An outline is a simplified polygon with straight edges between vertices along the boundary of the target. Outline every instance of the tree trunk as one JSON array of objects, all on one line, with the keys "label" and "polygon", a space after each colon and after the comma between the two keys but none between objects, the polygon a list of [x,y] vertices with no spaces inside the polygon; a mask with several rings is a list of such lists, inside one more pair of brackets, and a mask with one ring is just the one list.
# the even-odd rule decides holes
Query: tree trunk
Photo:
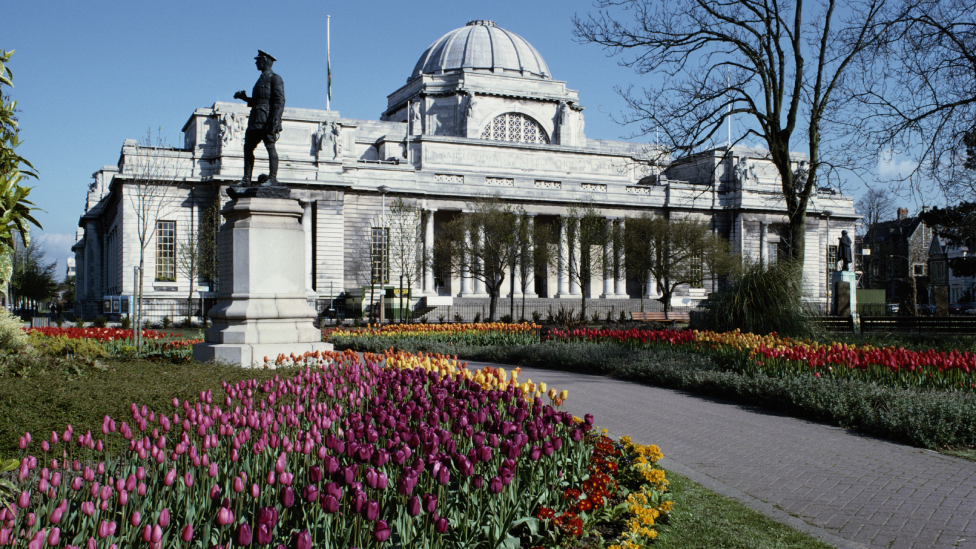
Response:
[{"label": "tree trunk", "polygon": [[399,320],[399,323],[403,324],[403,302],[404,298],[403,291],[403,280],[404,276],[401,272],[400,278],[399,293],[400,291],[399,302],[399,311],[397,316]]},{"label": "tree trunk", "polygon": [[486,322],[495,322],[495,317],[497,304],[498,294],[498,286],[495,286],[489,289],[489,308],[488,319],[485,319]]}]

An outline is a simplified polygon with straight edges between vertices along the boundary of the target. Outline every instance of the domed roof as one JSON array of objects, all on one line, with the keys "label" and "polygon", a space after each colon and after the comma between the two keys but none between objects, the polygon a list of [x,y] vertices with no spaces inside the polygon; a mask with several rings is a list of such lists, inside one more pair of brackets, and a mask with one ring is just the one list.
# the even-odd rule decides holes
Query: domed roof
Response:
[{"label": "domed roof", "polygon": [[549,70],[544,60],[534,47],[519,35],[496,26],[493,21],[478,20],[469,22],[466,26],[449,32],[433,43],[419,59],[409,79],[411,80],[423,74],[439,74],[447,71],[466,70],[513,71],[519,73],[523,76],[544,79],[552,79]]}]

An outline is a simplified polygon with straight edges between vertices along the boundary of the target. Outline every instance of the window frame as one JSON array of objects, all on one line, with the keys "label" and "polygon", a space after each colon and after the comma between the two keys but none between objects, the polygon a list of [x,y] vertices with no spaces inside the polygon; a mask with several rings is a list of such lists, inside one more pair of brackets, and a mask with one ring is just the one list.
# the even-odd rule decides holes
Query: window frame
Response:
[{"label": "window frame", "polygon": [[[177,273],[176,256],[176,237],[177,222],[174,220],[157,220],[156,227],[155,281],[160,282],[176,282]],[[168,224],[172,228],[164,228]]]}]

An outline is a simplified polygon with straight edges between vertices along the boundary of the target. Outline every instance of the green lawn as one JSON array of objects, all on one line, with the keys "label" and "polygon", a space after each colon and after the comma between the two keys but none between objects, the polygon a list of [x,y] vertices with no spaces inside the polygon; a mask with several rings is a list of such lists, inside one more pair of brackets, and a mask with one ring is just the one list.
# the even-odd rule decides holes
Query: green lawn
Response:
[{"label": "green lawn", "polygon": [[784,524],[778,522],[734,500],[718,494],[672,471],[668,471],[667,475],[676,505],[670,516],[669,525],[661,529],[657,545],[668,548],[693,549],[827,549],[833,547]]}]

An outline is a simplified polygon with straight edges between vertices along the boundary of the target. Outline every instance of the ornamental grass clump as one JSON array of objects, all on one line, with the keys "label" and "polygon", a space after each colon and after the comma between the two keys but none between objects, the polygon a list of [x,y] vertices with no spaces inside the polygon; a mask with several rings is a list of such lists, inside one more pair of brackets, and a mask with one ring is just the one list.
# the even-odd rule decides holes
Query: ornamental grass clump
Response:
[{"label": "ornamental grass clump", "polygon": [[726,288],[711,296],[705,303],[704,310],[693,315],[689,328],[719,332],[727,332],[735,330],[763,335],[774,332],[791,337],[815,337],[819,335],[817,326],[799,299],[802,294],[802,279],[800,269],[788,260],[771,265],[760,263],[748,265],[734,277]]},{"label": "ornamental grass clump", "polygon": [[0,308],[0,350],[7,351],[15,351],[24,347],[27,343],[27,337],[23,330],[23,323],[19,317],[14,315],[5,308]]},{"label": "ornamental grass clump", "polygon": [[[105,416],[99,434],[75,432],[71,426],[36,439],[23,434],[15,502],[0,510],[0,546],[194,547],[235,546],[342,547],[498,547],[512,542],[513,525],[542,506],[558,508],[562,489],[585,481],[590,450],[583,437],[592,427],[592,417],[580,420],[535,396],[499,373],[478,377],[450,360],[424,357],[431,368],[382,368],[376,361],[361,362],[354,353],[278,358],[305,365],[295,376],[224,384],[224,396],[202,391],[196,402],[172,400],[172,408],[157,411],[132,403],[128,422]],[[107,440],[120,438],[125,450],[113,456],[104,452]],[[67,460],[67,445],[81,447],[84,459]]]}]

